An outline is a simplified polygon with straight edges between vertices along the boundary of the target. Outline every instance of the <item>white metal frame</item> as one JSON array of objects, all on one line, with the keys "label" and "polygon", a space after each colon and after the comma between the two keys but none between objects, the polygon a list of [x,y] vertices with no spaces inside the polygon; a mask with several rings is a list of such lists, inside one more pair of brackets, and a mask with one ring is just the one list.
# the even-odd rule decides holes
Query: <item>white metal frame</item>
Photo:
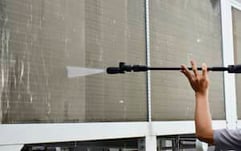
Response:
[{"label": "white metal frame", "polygon": [[[141,137],[146,137],[150,138],[163,135],[168,135],[181,134],[194,133],[194,121],[179,121],[168,122],[164,121],[162,122],[110,122],[90,123],[85,123],[53,124],[4,124],[0,125],[0,135],[1,133],[0,142],[0,146],[13,145],[19,145],[27,143],[40,143],[53,142],[76,141],[93,140],[122,138]],[[225,121],[214,121],[214,128],[220,128],[225,127]]]},{"label": "white metal frame", "polygon": [[[157,139],[156,141],[157,136],[166,135],[174,135],[191,133],[195,132],[194,121],[163,121],[157,122],[151,121],[150,102],[151,104],[150,92],[150,84],[148,87],[148,97],[149,113],[147,122],[117,122],[79,123],[57,124],[0,124],[0,150],[12,147],[19,151],[19,146],[24,144],[35,143],[55,142],[74,141],[79,141],[108,139],[138,137],[145,137],[146,151],[156,151]],[[221,0],[222,23],[223,47],[223,60],[225,66],[234,63],[233,54],[232,20],[231,7],[237,8],[241,10],[241,4],[240,0]],[[213,128],[225,128],[226,126],[233,128],[237,126],[237,118],[235,86],[235,79],[233,75],[228,74],[224,74],[225,93],[225,97],[226,121],[213,121]],[[145,0],[146,12],[146,28],[147,56],[149,57],[150,53],[149,42],[149,0]],[[147,64],[150,65],[150,61],[147,57]],[[148,75],[150,79],[150,74],[148,74]],[[241,121],[239,123],[241,126]]]},{"label": "white metal frame", "polygon": [[[229,12],[230,11],[232,13],[231,11],[233,11],[230,9],[234,8],[235,8],[241,11],[241,0],[230,0],[229,2],[230,8]],[[238,119],[237,114],[237,103],[235,104],[236,106],[235,105],[236,111],[236,124],[235,122],[236,126],[237,127],[241,128],[241,120]],[[235,95],[235,99],[238,99],[236,97]],[[233,30],[232,33],[233,35]],[[236,91],[236,86],[235,89]]]},{"label": "white metal frame", "polygon": [[[223,58],[224,66],[231,65],[229,64],[234,64],[233,37],[233,33],[232,14],[232,5],[236,4],[238,2],[234,0],[221,0],[222,20],[222,27],[223,43],[222,41],[223,47]],[[236,96],[235,85],[235,78],[234,74],[232,74],[224,73],[224,82],[225,88],[224,86],[225,99],[226,119],[228,128],[234,128],[236,127],[237,117]]]}]

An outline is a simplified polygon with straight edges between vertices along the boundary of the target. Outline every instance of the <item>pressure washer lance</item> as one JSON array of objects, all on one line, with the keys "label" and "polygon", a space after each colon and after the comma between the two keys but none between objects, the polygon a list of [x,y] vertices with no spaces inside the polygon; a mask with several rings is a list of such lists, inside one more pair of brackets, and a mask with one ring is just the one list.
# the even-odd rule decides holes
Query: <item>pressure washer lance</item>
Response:
[{"label": "pressure washer lance", "polygon": [[[120,62],[119,65],[119,67],[108,67],[106,70],[107,73],[110,74],[124,74],[126,72],[144,72],[150,70],[168,70],[172,71],[181,70],[181,67],[148,67],[144,65],[127,65],[123,62]],[[228,67],[208,67],[207,70],[210,71],[228,71],[228,73],[241,73],[241,64],[237,65],[228,65]],[[202,70],[202,68],[200,67],[196,68],[199,70]],[[190,70],[192,70],[192,68],[190,67],[187,68]]]}]

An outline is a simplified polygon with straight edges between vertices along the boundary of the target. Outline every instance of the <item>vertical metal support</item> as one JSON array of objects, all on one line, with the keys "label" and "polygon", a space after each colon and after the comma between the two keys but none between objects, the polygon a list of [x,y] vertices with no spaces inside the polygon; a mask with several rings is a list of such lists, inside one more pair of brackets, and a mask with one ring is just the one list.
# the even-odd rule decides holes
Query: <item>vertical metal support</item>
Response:
[{"label": "vertical metal support", "polygon": [[[223,55],[223,62],[224,66],[226,66],[230,64],[234,64],[234,56],[233,39],[233,35],[232,16],[232,9],[231,11],[232,6],[228,0],[221,0],[221,7],[222,27],[222,35]],[[228,128],[236,128],[237,118],[237,111],[236,98],[235,79],[235,75],[233,74],[224,73],[224,85],[225,103],[226,119]]]},{"label": "vertical metal support", "polygon": [[155,136],[146,136],[145,139],[145,147],[146,151],[157,151],[157,137]]},{"label": "vertical metal support", "polygon": [[[150,34],[149,17],[149,0],[145,0],[145,34],[146,40],[145,38],[146,42],[146,62],[147,66],[150,66]],[[147,109],[148,113],[147,118],[148,116],[148,121],[151,122],[151,75],[150,71],[147,71],[146,73],[147,75],[147,79],[146,77],[147,81]]]},{"label": "vertical metal support", "polygon": [[[152,121],[151,104],[151,75],[150,71],[147,71],[147,107],[148,114],[147,116],[149,124],[149,130],[147,135],[145,138],[145,147],[146,151],[157,151],[157,136],[152,134]],[[145,0],[145,28],[146,52],[146,64],[147,66],[151,66],[150,59],[150,33],[149,16],[149,0]]]}]

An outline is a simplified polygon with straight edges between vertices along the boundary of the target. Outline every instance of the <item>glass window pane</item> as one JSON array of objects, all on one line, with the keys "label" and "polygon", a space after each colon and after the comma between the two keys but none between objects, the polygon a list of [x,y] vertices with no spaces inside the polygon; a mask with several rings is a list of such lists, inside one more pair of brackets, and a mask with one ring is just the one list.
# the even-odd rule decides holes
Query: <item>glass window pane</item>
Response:
[{"label": "glass window pane", "polygon": [[[186,151],[190,151],[199,150],[196,148],[200,148],[197,145],[197,139],[195,135],[196,134],[185,134],[183,135],[177,135],[165,136],[161,136],[157,137],[157,149],[158,147],[160,151],[166,151],[164,150],[173,151],[179,150]],[[215,146],[208,145],[208,151],[212,151],[215,150]]]},{"label": "glass window pane", "polygon": [[21,149],[24,150],[28,150],[35,151],[33,150],[44,151],[62,150],[65,151],[105,151],[143,151],[147,150],[145,148],[144,138],[129,138],[127,139],[117,139],[90,141],[86,141],[76,142],[78,141],[72,142],[61,142],[41,144],[27,144]]},{"label": "glass window pane", "polygon": [[[221,30],[220,1],[201,0],[194,0],[190,1],[182,0],[151,0],[150,5],[151,55],[151,66],[172,67],[178,67],[184,63],[190,65],[189,60],[195,59],[200,67],[203,61],[210,66],[222,66]],[[151,73],[152,95],[152,114],[153,120],[192,120],[194,112],[194,94],[189,85],[188,81],[180,72],[174,71],[160,72],[154,71]],[[225,115],[224,108],[223,79],[223,73],[209,73],[211,82],[210,91],[210,103],[213,119],[224,119]]]},{"label": "glass window pane", "polygon": [[[235,64],[241,64],[241,31],[241,19],[240,21],[241,15],[241,11],[237,9],[233,8],[232,11],[233,19],[232,17],[233,23],[233,32],[234,48],[234,52]],[[237,107],[238,117],[240,120],[241,116],[241,96],[240,92],[241,88],[241,75],[237,74],[235,74],[236,82],[236,87],[237,103]]]},{"label": "glass window pane", "polygon": [[1,92],[0,121],[3,123],[17,123],[74,122],[105,121],[135,121],[146,120],[146,89],[145,74],[135,74],[111,76],[105,73],[105,67],[117,65],[119,61],[125,61],[131,64],[138,63],[145,64],[145,45],[144,0],[133,0],[129,1],[117,0],[71,0],[65,1],[59,0],[51,1],[47,0],[35,1],[28,1],[8,0],[0,2],[0,11],[1,17],[0,21],[1,43],[1,79],[0,94]]}]

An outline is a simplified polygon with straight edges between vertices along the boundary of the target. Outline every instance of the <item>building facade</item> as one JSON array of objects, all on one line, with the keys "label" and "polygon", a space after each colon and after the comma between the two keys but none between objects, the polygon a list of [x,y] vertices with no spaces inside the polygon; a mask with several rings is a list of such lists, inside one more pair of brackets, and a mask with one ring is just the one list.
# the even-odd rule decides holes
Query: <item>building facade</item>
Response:
[{"label": "building facade", "polygon": [[[42,0],[36,1],[0,0],[1,59],[0,120],[0,148],[21,148],[25,144],[81,141],[93,141],[116,140],[117,143],[129,138],[136,143],[134,149],[152,151],[156,151],[163,136],[179,136],[185,134],[194,134],[194,95],[185,77],[179,71],[157,71],[112,75],[106,74],[105,69],[110,66],[118,66],[119,61],[129,64],[141,64],[156,67],[178,67],[182,64],[189,64],[190,59],[195,59],[200,64],[205,61],[209,66],[225,66],[233,64],[240,64],[241,42],[241,1],[237,0],[117,0]],[[241,103],[239,90],[241,80],[240,75],[229,74],[225,72],[210,72],[210,105],[214,128],[233,128],[240,127],[241,112],[240,107]]]}]

